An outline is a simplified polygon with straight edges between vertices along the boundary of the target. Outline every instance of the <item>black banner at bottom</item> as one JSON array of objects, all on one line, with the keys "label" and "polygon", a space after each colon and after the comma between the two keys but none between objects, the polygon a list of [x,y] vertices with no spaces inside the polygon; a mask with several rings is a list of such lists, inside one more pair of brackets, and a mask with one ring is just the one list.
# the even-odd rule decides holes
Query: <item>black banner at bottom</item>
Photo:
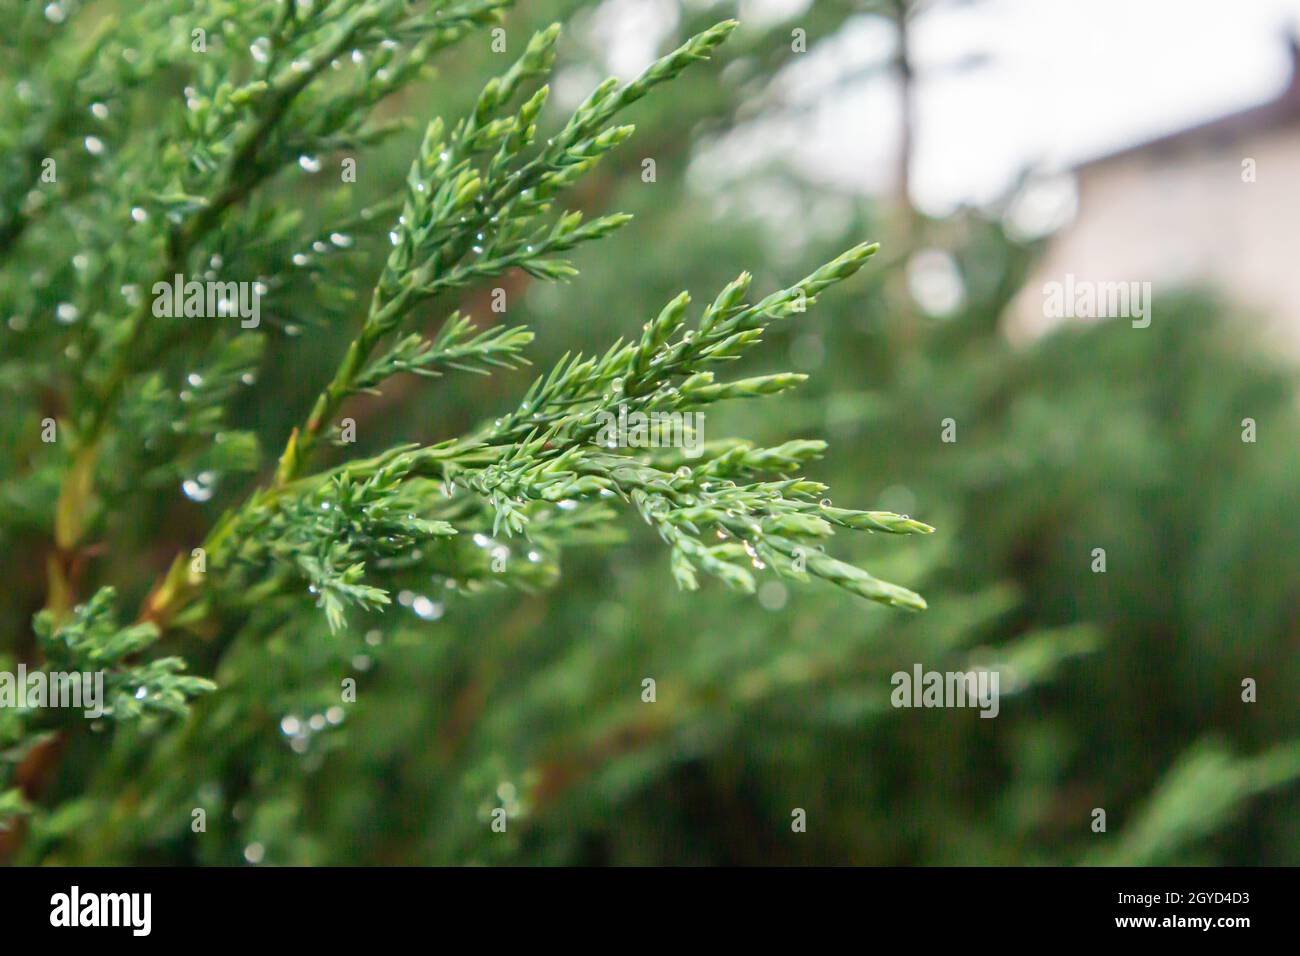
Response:
[{"label": "black banner at bottom", "polygon": [[776,932],[850,931],[855,939],[887,939],[898,933],[920,933],[927,942],[950,938],[975,943],[974,935],[1006,940],[1023,931],[1058,933],[1071,937],[1204,938],[1223,943],[1253,932],[1279,933],[1295,921],[1294,876],[1289,870],[1251,869],[662,869],[658,870],[520,869],[40,869],[0,869],[0,903],[6,944],[37,936],[115,937],[125,941],[201,939],[215,943],[275,940],[330,943],[364,942],[396,932],[424,935],[485,926],[492,935],[561,933],[565,942],[610,940],[609,929],[622,924],[632,936],[680,927],[694,936],[724,934],[729,940],[764,939]]}]

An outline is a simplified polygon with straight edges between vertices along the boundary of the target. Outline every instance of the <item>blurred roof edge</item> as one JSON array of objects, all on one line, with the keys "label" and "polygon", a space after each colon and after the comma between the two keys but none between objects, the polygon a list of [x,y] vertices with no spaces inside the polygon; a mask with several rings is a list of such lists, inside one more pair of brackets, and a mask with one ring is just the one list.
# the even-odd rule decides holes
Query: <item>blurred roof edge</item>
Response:
[{"label": "blurred roof edge", "polygon": [[1087,170],[1146,153],[1159,154],[1221,143],[1226,145],[1252,133],[1300,124],[1300,33],[1292,31],[1285,34],[1291,63],[1290,80],[1279,95],[1263,104],[1223,116],[1080,162],[1074,167],[1076,171]]}]

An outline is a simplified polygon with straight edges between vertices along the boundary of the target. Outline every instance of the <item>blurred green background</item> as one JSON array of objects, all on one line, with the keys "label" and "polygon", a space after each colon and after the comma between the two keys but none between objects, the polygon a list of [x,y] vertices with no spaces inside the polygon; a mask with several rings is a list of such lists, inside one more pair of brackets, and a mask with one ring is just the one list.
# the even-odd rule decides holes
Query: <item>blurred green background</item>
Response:
[{"label": "blurred green background", "polygon": [[[180,729],[119,732],[107,762],[66,759],[54,793],[88,792],[50,824],[52,860],[71,863],[490,864],[1300,864],[1300,727],[1295,700],[1300,681],[1300,415],[1294,370],[1243,333],[1245,317],[1204,288],[1160,300],[1156,322],[1138,331],[1125,319],[1071,325],[1012,347],[999,324],[1033,268],[1039,245],[1010,236],[997,207],[926,217],[897,197],[841,193],[772,155],[721,186],[689,171],[698,151],[771,109],[773,80],[793,57],[791,29],[805,29],[811,53],[863,17],[896,16],[896,6],[818,0],[806,12],[745,24],[719,58],[634,107],[638,135],[580,186],[578,208],[635,213],[634,225],[579,255],[580,279],[562,288],[509,276],[506,315],[492,313],[489,287],[428,309],[429,330],[457,304],[481,322],[527,323],[537,331],[532,370],[401,383],[382,398],[350,407],[364,454],[400,441],[444,439],[513,406],[534,374],[568,350],[598,351],[639,326],[683,287],[702,300],[747,268],[760,294],[785,285],[862,238],[884,247],[864,272],[767,338],[747,373],[793,368],[813,376],[794,396],[709,413],[705,437],[830,438],[831,450],[808,474],[831,485],[837,503],[907,512],[939,528],[930,538],[843,540],[838,554],[925,594],[931,609],[918,615],[886,610],[831,590],[767,580],[756,595],[676,591],[661,543],[629,515],[620,544],[566,553],[560,581],[531,595],[431,581],[386,614],[332,638],[318,614],[266,619],[220,663],[218,692]],[[266,436],[284,436],[345,348],[356,306],[340,296],[338,318],[288,305],[272,318],[272,353],[238,415]],[[917,663],[938,671],[992,665],[1003,673],[1000,716],[982,721],[975,710],[894,710],[888,677]],[[585,91],[605,73],[595,2],[524,3],[506,22],[514,50],[535,26],[566,20],[556,91]],[[397,191],[416,140],[407,136],[359,157],[355,188],[307,174],[291,177],[311,217]],[[455,48],[435,80],[384,106],[394,114],[457,116],[501,62],[484,40]],[[159,496],[138,525],[159,556],[187,542],[244,491],[232,484],[206,504]],[[907,276],[917,252],[947,254],[960,277],[960,301],[939,317],[921,309]],[[303,283],[364,283],[379,271],[383,239],[304,271]],[[734,4],[674,3],[661,48],[737,10]],[[336,713],[340,674],[358,679],[358,702]],[[208,833],[192,833],[190,807],[207,807]],[[1258,421],[1259,442],[1242,442],[1240,421]],[[487,825],[494,807],[508,811],[506,834]],[[1258,681],[1259,702],[1242,702],[1242,679]],[[957,441],[940,441],[945,418],[956,421]],[[806,810],[807,832],[792,832],[794,809]],[[1107,832],[1093,832],[1094,808],[1106,810]],[[657,700],[642,702],[643,679],[655,679]],[[642,159],[655,159],[656,181],[642,181]],[[1095,548],[1105,548],[1106,572],[1093,572]]]}]

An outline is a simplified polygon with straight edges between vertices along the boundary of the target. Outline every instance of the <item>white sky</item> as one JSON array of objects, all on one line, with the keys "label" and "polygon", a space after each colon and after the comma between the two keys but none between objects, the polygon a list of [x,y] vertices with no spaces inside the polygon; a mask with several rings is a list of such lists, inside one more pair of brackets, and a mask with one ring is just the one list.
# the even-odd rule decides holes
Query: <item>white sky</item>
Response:
[{"label": "white sky", "polygon": [[[916,20],[914,42],[918,73],[918,127],[913,169],[915,199],[928,211],[941,212],[961,202],[983,203],[997,198],[1029,165],[1056,169],[1266,101],[1280,92],[1290,74],[1284,32],[1300,20],[1300,0],[986,0],[968,7],[942,6]],[[871,192],[889,184],[897,140],[898,106],[891,81],[863,74],[889,55],[893,34],[879,18],[863,15],[832,40],[810,36],[807,59],[797,59],[776,87],[781,101],[794,110],[785,119],[740,133],[703,162],[704,172],[730,178],[762,163],[774,153],[834,184]],[[613,69],[626,76],[648,61],[676,17],[672,0],[610,0],[594,25]],[[807,8],[807,0],[745,0],[741,20],[760,18],[774,10]],[[957,71],[944,67],[977,55],[988,58],[981,66]]]},{"label": "white sky", "polygon": [[1063,167],[1260,103],[1280,93],[1291,71],[1283,33],[1300,13],[1297,0],[989,0],[986,7],[935,15],[918,25],[918,60],[943,63],[983,49],[992,56],[986,68],[921,81],[915,174],[917,199],[928,204],[991,200],[1027,162]]}]

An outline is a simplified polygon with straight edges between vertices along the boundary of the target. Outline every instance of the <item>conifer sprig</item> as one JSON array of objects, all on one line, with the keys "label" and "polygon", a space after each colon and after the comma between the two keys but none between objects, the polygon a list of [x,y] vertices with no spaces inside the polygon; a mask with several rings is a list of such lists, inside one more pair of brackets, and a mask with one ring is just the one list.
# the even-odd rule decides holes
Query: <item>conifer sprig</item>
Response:
[{"label": "conifer sprig", "polygon": [[[797,385],[804,377],[782,373],[718,383],[709,367],[731,361],[758,343],[766,325],[799,313],[820,291],[853,275],[877,249],[862,243],[797,283],[749,305],[743,301],[751,279],[746,274],[729,284],[704,311],[695,329],[686,328],[687,294],[679,295],[646,325],[638,343],[617,343],[600,357],[565,356],[549,374],[537,378],[517,409],[467,438],[424,448],[398,448],[373,460],[352,462],[319,476],[279,486],[252,502],[241,537],[257,526],[260,510],[299,512],[303,500],[312,514],[323,482],[360,482],[404,497],[412,514],[439,515],[443,499],[465,492],[484,505],[491,520],[491,536],[531,535],[534,518],[619,498],[631,502],[669,545],[672,573],[682,588],[695,589],[700,569],[739,589],[752,592],[756,585],[754,571],[769,570],[801,581],[815,576],[865,598],[896,607],[922,610],[926,602],[912,591],[881,580],[826,553],[823,546],[837,528],[894,534],[929,534],[934,529],[905,515],[833,507],[825,485],[794,474],[824,451],[824,442],[797,439],[769,449],[733,442],[707,447],[698,461],[605,448],[597,443],[602,420],[622,408],[644,412],[690,412],[726,399],[767,397]],[[358,587],[359,559],[336,591]],[[372,594],[353,603],[376,606],[386,598]],[[451,328],[468,327],[457,317]]]},{"label": "conifer sprig", "polygon": [[447,318],[432,342],[415,332],[397,341],[388,352],[372,361],[358,376],[352,387],[355,392],[375,392],[381,383],[396,374],[411,373],[428,377],[437,377],[446,368],[488,375],[493,368],[510,369],[529,363],[522,353],[535,337],[532,331],[524,327],[497,326],[477,331],[470,318],[458,312]]},{"label": "conifer sprig", "polygon": [[[600,358],[566,357],[548,376],[537,379],[517,411],[491,426],[482,438],[486,445],[510,448],[497,462],[459,477],[466,486],[491,499],[501,525],[514,533],[525,528],[517,503],[522,497],[555,500],[602,494],[629,496],[672,548],[673,572],[683,587],[696,587],[696,565],[737,587],[752,591],[755,580],[740,561],[795,577],[818,576],[869,599],[901,607],[924,608],[924,601],[911,591],[882,582],[821,552],[819,541],[840,528],[901,534],[929,533],[934,529],[909,517],[831,507],[823,485],[801,479],[743,484],[714,478],[721,471],[786,474],[821,450],[820,443],[802,443],[769,450],[731,448],[720,462],[708,458],[696,468],[684,463],[671,472],[631,456],[601,453],[593,446],[604,421],[621,409],[637,412],[688,412],[722,400],[774,395],[797,385],[804,376],[779,374],[718,383],[708,366],[732,360],[757,343],[766,325],[801,311],[820,291],[854,274],[878,247],[865,243],[846,252],[801,281],[750,306],[742,303],[751,279],[745,274],[727,286],[705,311],[696,330],[684,330],[689,295],[679,295],[645,326],[637,344],[616,344]],[[700,535],[713,530],[725,543],[705,546]]]},{"label": "conifer sprig", "polygon": [[[55,209],[32,236],[29,217],[1,198],[5,254],[21,236],[31,256],[73,231],[94,253],[79,255],[75,274],[56,283],[64,289],[19,291],[3,311],[57,298],[57,321],[26,337],[20,347],[52,343],[57,376],[69,393],[63,426],[71,462],[65,470],[56,509],[55,540],[61,558],[51,563],[50,608],[66,614],[77,586],[64,573],[102,512],[100,492],[107,477],[129,487],[133,476],[120,468],[148,466],[151,455],[132,461],[116,447],[131,405],[156,384],[159,367],[175,376],[180,356],[201,354],[213,337],[225,337],[216,323],[159,322],[152,312],[152,290],[177,274],[220,269],[223,256],[213,247],[239,232],[273,234],[292,228],[296,214],[282,208],[269,220],[250,199],[268,182],[293,163],[318,169],[317,154],[352,143],[371,142],[385,131],[364,128],[367,106],[415,76],[431,55],[499,17],[504,0],[469,0],[415,5],[393,0],[302,5],[291,0],[233,8],[215,0],[196,5],[167,2],[151,5],[147,24],[128,16],[120,32],[108,26],[94,32],[81,54],[86,71],[56,70],[76,87],[73,115],[52,86],[26,96],[46,112],[43,124],[33,115],[26,124],[38,131],[27,156],[53,149],[64,171],[55,189],[26,192]],[[153,120],[157,101],[131,94],[173,66],[188,72],[183,110],[166,112],[162,124]],[[66,2],[45,8],[53,32],[67,36],[80,5]],[[92,131],[70,158],[57,151],[88,123]],[[16,182],[30,181],[31,163],[20,161]],[[267,292],[272,277],[240,276]],[[104,298],[105,287],[121,294]]]},{"label": "conifer sprig", "polygon": [[394,247],[375,286],[368,315],[332,381],[321,392],[304,426],[291,437],[277,469],[278,485],[295,479],[345,397],[380,384],[375,374],[389,368],[405,368],[413,345],[402,344],[402,354],[371,364],[370,354],[419,304],[442,293],[517,267],[542,280],[564,280],[577,273],[570,263],[553,255],[608,235],[630,221],[627,215],[608,215],[583,224],[581,213],[569,211],[547,222],[554,197],[586,174],[602,156],[633,134],[633,126],[607,126],[618,112],[707,55],[734,30],[735,21],[725,21],[702,33],[647,68],[639,77],[622,88],[612,78],[599,86],[537,156],[525,161],[523,153],[536,137],[536,120],[548,96],[548,87],[542,86],[511,116],[500,115],[524,83],[549,74],[560,29],[557,23],[534,35],[522,55],[505,73],[487,82],[472,111],[447,135],[441,118],[430,122],[408,176],[406,200],[391,237]]},{"label": "conifer sprig", "polygon": [[[705,308],[694,330],[687,327],[688,294],[680,294],[646,325],[637,343],[616,343],[600,357],[564,356],[549,373],[536,379],[517,409],[464,438],[426,447],[400,447],[374,459],[354,461],[318,475],[279,484],[259,495],[210,537],[208,547],[262,537],[269,521],[283,539],[294,515],[315,513],[324,483],[356,483],[402,500],[413,521],[442,519],[442,500],[466,493],[485,507],[492,537],[530,534],[536,516],[554,514],[557,507],[584,508],[616,497],[631,502],[669,545],[672,573],[681,587],[697,588],[699,570],[719,577],[729,586],[752,592],[756,585],[754,571],[769,570],[801,581],[815,576],[872,601],[913,610],[926,607],[921,596],[828,555],[823,547],[837,528],[894,534],[929,534],[933,528],[904,515],[833,507],[826,486],[795,474],[825,450],[822,441],[796,440],[769,449],[736,442],[706,447],[698,461],[601,447],[597,442],[603,419],[623,409],[642,412],[691,412],[727,399],[768,397],[796,386],[804,377],[785,373],[717,382],[712,368],[731,362],[759,343],[766,325],[802,313],[822,290],[855,274],[878,248],[866,242],[849,250],[797,283],[751,304],[744,302],[751,278],[742,273]],[[318,594],[336,594],[330,625],[339,627],[346,603],[375,608],[387,600],[383,591],[363,591],[361,553],[345,549],[351,560],[316,561],[306,576]],[[187,594],[179,562],[156,613],[169,616],[174,596]],[[444,341],[454,341],[471,326],[454,316]],[[413,548],[423,536],[414,526],[408,537]],[[418,336],[404,340],[419,349]]]}]

